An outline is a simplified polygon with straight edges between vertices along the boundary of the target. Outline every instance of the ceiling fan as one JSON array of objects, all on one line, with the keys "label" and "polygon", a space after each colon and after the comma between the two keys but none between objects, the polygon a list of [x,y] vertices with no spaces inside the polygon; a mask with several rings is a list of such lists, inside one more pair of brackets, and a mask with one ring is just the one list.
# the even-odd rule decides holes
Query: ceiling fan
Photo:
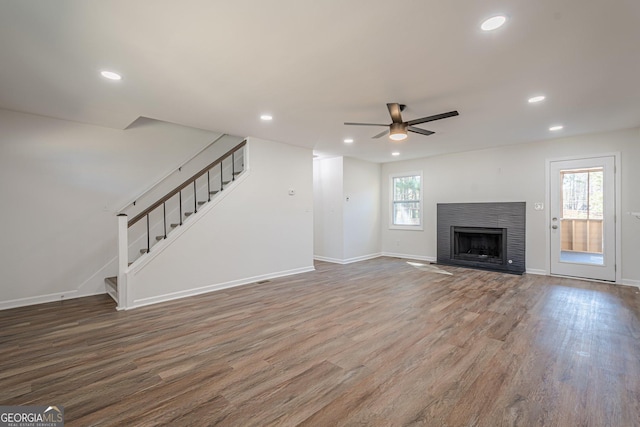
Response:
[{"label": "ceiling fan", "polygon": [[392,124],[358,123],[345,122],[344,125],[373,126],[384,126],[390,128],[372,137],[373,138],[379,138],[389,133],[390,140],[399,141],[404,140],[407,136],[407,131],[429,136],[435,133],[435,132],[415,127],[415,125],[460,115],[457,110],[412,120],[406,122],[402,120],[401,112],[406,108],[406,105],[395,103],[386,103],[392,119]]}]

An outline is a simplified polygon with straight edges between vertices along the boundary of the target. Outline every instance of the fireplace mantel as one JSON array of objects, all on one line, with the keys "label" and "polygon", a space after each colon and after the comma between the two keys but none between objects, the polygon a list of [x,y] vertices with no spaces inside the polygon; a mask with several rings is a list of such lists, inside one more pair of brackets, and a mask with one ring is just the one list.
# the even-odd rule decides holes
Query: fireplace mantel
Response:
[{"label": "fireplace mantel", "polygon": [[[455,265],[521,274],[525,272],[525,232],[526,202],[498,202],[496,203],[446,203],[437,205],[437,263],[442,264]],[[455,239],[454,233],[456,228],[463,228],[481,230],[503,230],[504,238],[502,259],[498,262],[494,258],[486,257],[467,257],[454,254]]]}]

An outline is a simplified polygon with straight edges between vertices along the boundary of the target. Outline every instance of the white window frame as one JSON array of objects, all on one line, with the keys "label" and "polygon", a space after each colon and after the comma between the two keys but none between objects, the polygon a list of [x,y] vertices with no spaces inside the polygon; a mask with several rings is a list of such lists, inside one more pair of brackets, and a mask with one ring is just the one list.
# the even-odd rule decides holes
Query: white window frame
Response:
[{"label": "white window frame", "polygon": [[[389,229],[402,230],[409,230],[420,231],[424,229],[424,200],[424,180],[422,171],[411,171],[409,172],[394,173],[389,175]],[[420,176],[420,200],[418,201],[419,205],[419,218],[420,222],[419,225],[398,225],[394,224],[394,178],[409,177],[411,176]]]}]

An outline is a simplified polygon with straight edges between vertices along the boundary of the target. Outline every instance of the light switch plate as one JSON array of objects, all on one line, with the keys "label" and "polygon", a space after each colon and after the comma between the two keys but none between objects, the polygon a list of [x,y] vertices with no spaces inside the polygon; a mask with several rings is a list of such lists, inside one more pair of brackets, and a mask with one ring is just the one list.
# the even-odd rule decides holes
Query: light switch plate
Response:
[{"label": "light switch plate", "polygon": [[534,205],[534,210],[540,211],[544,210],[544,204],[541,202],[535,202]]}]

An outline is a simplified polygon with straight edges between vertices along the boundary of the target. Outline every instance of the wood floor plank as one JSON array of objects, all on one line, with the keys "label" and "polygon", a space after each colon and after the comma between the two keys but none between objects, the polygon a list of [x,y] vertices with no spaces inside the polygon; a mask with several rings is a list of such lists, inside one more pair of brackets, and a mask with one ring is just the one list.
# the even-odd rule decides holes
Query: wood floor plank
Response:
[{"label": "wood floor plank", "polygon": [[0,405],[62,405],[68,426],[155,425],[208,425],[411,426],[567,426],[639,426],[640,414],[640,294],[636,288],[541,276],[521,276],[444,266],[441,274],[420,263],[385,257],[347,265],[316,262],[316,271],[118,313],[109,297],[100,296],[0,311]]}]

